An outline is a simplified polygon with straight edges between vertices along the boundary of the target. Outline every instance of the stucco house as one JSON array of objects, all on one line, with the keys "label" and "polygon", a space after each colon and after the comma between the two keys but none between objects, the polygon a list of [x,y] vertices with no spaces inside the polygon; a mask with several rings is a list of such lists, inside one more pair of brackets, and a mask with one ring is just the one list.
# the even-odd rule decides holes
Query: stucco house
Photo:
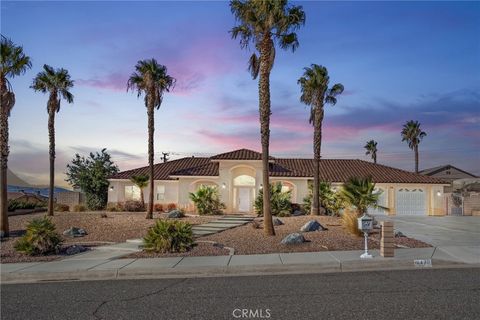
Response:
[{"label": "stucco house", "polygon": [[[226,205],[226,213],[252,213],[254,200],[262,186],[262,170],[261,153],[245,148],[208,157],[188,157],[156,164],[154,168],[155,189],[155,203],[174,203],[188,211],[193,211],[194,207],[189,198],[189,193],[195,191],[200,185],[213,185],[219,188],[221,199]],[[350,176],[362,177],[371,176],[376,184],[377,189],[381,191],[380,204],[390,209],[387,214],[392,215],[445,215],[445,201],[443,195],[443,188],[447,183],[439,179],[361,160],[347,159],[322,159],[320,171],[321,180],[331,182],[334,189],[340,187]],[[281,182],[285,190],[292,190],[292,203],[302,203],[304,197],[309,193],[308,185],[313,181],[314,163],[312,159],[285,158],[270,157],[270,183]],[[121,172],[109,178],[110,184],[108,202],[115,203],[140,199],[140,191],[130,180],[131,175],[148,174],[148,166]],[[147,200],[149,189],[145,188],[144,193]]]}]

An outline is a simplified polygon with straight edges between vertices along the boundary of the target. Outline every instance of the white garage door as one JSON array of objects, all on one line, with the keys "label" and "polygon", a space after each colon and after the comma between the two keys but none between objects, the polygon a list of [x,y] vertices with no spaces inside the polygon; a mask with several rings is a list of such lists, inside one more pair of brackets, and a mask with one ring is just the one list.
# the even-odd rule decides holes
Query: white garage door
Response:
[{"label": "white garage door", "polygon": [[422,189],[419,188],[415,189],[399,188],[401,189],[397,189],[396,196],[396,215],[426,215],[426,192]]},{"label": "white garage door", "polygon": [[[387,194],[386,196],[386,191],[380,188],[376,188],[374,189],[374,193],[376,193],[380,192],[380,193],[378,201],[378,205],[385,207],[387,207],[386,202]],[[378,208],[376,209],[372,208],[368,208],[368,214],[380,215],[384,214],[382,215],[386,214],[386,211],[384,209]]]}]

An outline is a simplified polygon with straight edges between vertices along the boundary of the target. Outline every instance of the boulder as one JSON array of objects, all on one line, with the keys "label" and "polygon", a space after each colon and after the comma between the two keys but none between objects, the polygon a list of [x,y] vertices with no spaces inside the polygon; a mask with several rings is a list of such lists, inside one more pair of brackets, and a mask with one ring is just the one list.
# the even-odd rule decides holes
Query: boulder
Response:
[{"label": "boulder", "polygon": [[299,210],[295,210],[292,215],[295,216],[300,216],[305,214],[303,211]]},{"label": "boulder", "polygon": [[272,219],[274,227],[275,226],[277,226],[285,224],[279,219],[280,218],[274,217]]},{"label": "boulder", "polygon": [[294,244],[300,244],[306,241],[302,234],[297,233],[293,233],[288,235],[283,239],[282,238],[281,244],[289,245]]},{"label": "boulder", "polygon": [[87,233],[84,229],[75,227],[71,227],[63,232],[63,235],[68,236],[73,238],[74,237],[82,237],[86,235],[87,235]]},{"label": "boulder", "polygon": [[169,218],[180,218],[184,217],[184,215],[182,211],[175,209],[171,211],[167,214],[168,219]]},{"label": "boulder", "polygon": [[328,230],[328,229],[322,226],[318,221],[314,220],[311,220],[301,227],[300,231],[303,232],[308,232],[315,231],[319,230],[322,231]]},{"label": "boulder", "polygon": [[401,237],[406,237],[403,233],[399,231],[395,231],[394,236],[394,237],[398,237],[396,238]]},{"label": "boulder", "polygon": [[86,248],[80,245],[74,245],[69,247],[68,247],[65,252],[68,255],[73,255],[81,253],[87,250]]}]

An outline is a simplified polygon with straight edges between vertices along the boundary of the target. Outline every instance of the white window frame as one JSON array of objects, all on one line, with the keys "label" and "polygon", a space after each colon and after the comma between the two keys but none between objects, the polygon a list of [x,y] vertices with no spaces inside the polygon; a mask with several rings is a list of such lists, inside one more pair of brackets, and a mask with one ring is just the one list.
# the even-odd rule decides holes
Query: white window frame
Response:
[{"label": "white window frame", "polygon": [[[163,201],[165,200],[165,196],[166,186],[164,185],[157,185],[156,190],[156,200],[159,201]],[[163,192],[160,192],[160,191],[163,187]]]},{"label": "white window frame", "polygon": [[137,201],[141,200],[140,188],[139,188],[135,185],[126,185],[124,190],[125,192],[125,200],[128,201]]}]

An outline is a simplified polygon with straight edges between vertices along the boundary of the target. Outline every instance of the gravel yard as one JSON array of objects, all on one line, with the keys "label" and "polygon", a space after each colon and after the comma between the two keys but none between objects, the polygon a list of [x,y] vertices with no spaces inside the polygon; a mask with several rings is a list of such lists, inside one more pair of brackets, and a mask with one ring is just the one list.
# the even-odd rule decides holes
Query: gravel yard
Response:
[{"label": "gravel yard", "polygon": [[[296,217],[290,217],[280,218],[285,224],[275,227],[276,235],[270,237],[264,236],[263,229],[257,229],[253,228],[252,223],[212,235],[201,237],[198,240],[216,242],[226,247],[230,247],[234,249],[236,254],[256,254],[286,252],[307,252],[326,251],[349,250],[362,250],[364,247],[364,238],[351,235],[340,225],[340,219],[336,217],[324,216],[300,216]],[[291,233],[298,232],[303,225],[311,219],[315,219],[329,229],[326,231],[319,231],[303,233],[303,235],[308,242],[296,245],[284,245],[279,242],[286,236]],[[228,254],[226,250],[219,249],[207,244],[203,244],[186,253],[176,254],[156,254],[140,252],[127,256],[128,258],[139,257],[186,256],[219,255]],[[416,239],[406,238],[395,238],[395,245],[413,248],[414,247],[429,247],[431,246]],[[369,238],[369,248],[374,249],[379,249],[380,245],[380,236],[377,229]]]},{"label": "gravel yard", "polygon": [[[145,219],[145,213],[107,212],[107,218],[101,218],[101,212],[57,212],[52,219],[60,235],[65,230],[71,227],[76,227],[85,229],[88,234],[84,237],[74,238],[64,237],[64,247],[75,244],[79,244],[83,246],[102,245],[118,242],[123,242],[129,239],[141,238],[146,234],[146,230],[155,223],[156,218],[165,218],[165,214],[154,213],[154,219],[150,220]],[[23,235],[26,226],[32,219],[41,217],[46,213],[38,213],[34,214],[22,215],[9,217],[10,229],[11,237],[0,243],[0,257],[2,263],[41,261],[53,261],[63,256],[61,255],[53,255],[32,257],[16,252],[13,246],[16,240]],[[218,217],[202,216],[191,216],[180,219],[194,224],[198,224],[205,223]]]}]

